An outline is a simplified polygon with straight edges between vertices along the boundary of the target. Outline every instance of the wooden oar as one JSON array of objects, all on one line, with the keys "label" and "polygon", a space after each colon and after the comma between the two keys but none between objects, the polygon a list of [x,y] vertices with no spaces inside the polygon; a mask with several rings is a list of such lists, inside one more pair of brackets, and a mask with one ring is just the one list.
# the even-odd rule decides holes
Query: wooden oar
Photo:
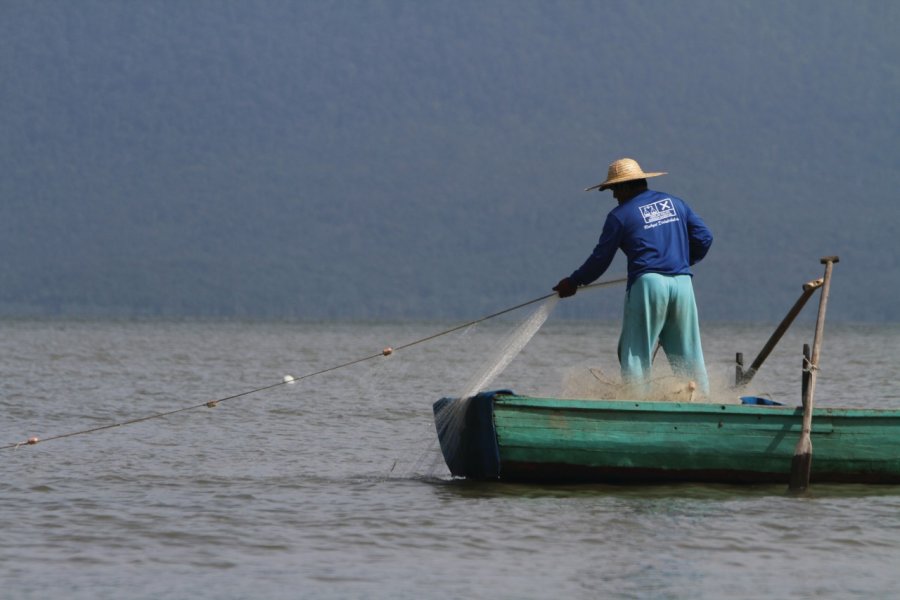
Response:
[{"label": "wooden oar", "polygon": [[825,269],[811,357],[808,366],[808,383],[803,399],[803,416],[801,434],[792,457],[789,491],[798,492],[807,489],[809,485],[812,457],[811,429],[813,409],[813,400],[818,368],[819,357],[823,336],[825,315],[833,264],[839,262],[838,256],[823,257],[820,262],[825,265]]},{"label": "wooden oar", "polygon": [[[803,292],[785,317],[773,333],[753,362],[747,371],[741,371],[737,378],[736,385],[741,386],[747,385],[752,379],[765,360],[800,312],[816,289],[822,286],[823,282],[823,277],[803,284]],[[743,363],[739,359],[739,365]]]}]

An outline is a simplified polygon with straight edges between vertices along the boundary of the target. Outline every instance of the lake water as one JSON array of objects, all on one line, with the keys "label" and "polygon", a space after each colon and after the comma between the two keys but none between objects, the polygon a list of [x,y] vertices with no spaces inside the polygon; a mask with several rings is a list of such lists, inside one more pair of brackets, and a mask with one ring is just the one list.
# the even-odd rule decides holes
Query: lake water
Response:
[{"label": "lake water", "polygon": [[[393,354],[261,392],[139,423],[0,451],[0,598],[701,598],[895,598],[900,581],[900,486],[815,486],[807,496],[789,497],[782,486],[661,485],[657,486],[549,486],[475,483],[451,479],[439,458],[431,415],[432,401],[463,389],[516,322],[495,320]],[[324,324],[225,322],[36,321],[0,320],[0,445],[80,431],[220,399],[364,357],[447,329],[455,323]],[[827,326],[816,394],[816,405],[900,407],[894,362],[900,353],[900,326]],[[562,322],[552,318],[492,386],[534,395],[558,394],[568,373],[594,367],[615,375],[616,323]],[[705,325],[704,344],[713,387],[723,388],[734,378],[734,353],[742,351],[748,365],[776,323],[769,325]],[[801,346],[812,339],[812,324],[796,324],[759,373],[751,390],[790,404],[799,404]]]}]

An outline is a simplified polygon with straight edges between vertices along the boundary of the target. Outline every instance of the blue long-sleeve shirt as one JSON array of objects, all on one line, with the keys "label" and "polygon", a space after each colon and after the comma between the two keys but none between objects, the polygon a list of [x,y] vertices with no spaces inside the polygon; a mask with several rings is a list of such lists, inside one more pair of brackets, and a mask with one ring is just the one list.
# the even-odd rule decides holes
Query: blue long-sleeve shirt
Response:
[{"label": "blue long-sleeve shirt", "polygon": [[674,196],[651,190],[646,190],[610,211],[607,217],[598,243],[584,264],[569,276],[580,285],[589,284],[601,276],[609,266],[617,249],[621,248],[628,260],[628,288],[643,273],[657,273],[669,275],[691,274],[689,267],[703,259],[712,243],[712,233],[696,213],[682,200]]}]

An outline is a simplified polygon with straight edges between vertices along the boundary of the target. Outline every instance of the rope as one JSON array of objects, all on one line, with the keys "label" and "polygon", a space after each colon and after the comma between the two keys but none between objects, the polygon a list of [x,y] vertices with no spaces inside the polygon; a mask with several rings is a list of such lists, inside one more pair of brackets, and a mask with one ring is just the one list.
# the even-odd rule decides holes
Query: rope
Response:
[{"label": "rope", "polygon": [[[282,381],[229,396],[164,412],[152,414],[124,421],[77,431],[61,434],[46,438],[30,437],[27,440],[0,446],[0,450],[15,449],[23,446],[89,434],[143,422],[205,407],[212,408],[220,403],[269,390],[276,387],[332,372],[381,357],[386,357],[398,350],[403,350],[480,323],[544,300],[557,294],[553,292],[506,309],[402,345],[392,348],[387,346],[381,352],[296,377],[287,376]],[[626,277],[581,287],[586,289],[610,286],[626,282]]]}]

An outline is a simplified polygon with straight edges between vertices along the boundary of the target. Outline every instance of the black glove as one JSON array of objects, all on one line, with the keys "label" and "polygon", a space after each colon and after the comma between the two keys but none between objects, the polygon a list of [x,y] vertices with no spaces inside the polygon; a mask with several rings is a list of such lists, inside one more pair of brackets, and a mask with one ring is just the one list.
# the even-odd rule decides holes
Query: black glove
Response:
[{"label": "black glove", "polygon": [[559,283],[554,287],[552,289],[557,292],[560,298],[566,298],[575,295],[578,285],[573,279],[568,277],[559,281]]}]

